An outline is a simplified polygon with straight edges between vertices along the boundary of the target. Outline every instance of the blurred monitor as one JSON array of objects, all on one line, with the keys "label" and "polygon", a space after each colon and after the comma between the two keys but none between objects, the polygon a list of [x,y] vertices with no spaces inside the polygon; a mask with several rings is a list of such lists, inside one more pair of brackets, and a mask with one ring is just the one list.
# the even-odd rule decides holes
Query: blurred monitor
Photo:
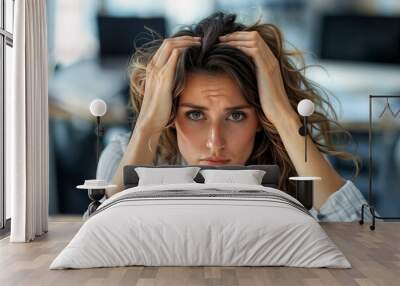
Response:
[{"label": "blurred monitor", "polygon": [[400,63],[400,17],[386,16],[347,15],[346,15],[324,15],[322,18],[320,38],[319,39],[319,48],[317,52],[321,59],[340,60],[385,63]]},{"label": "blurred monitor", "polygon": [[129,58],[134,51],[134,42],[136,42],[136,46],[139,47],[147,41],[151,39],[149,35],[144,35],[142,32],[149,33],[145,26],[153,30],[154,30],[162,36],[165,37],[166,31],[166,23],[165,18],[161,17],[144,18],[134,17],[120,17],[104,15],[98,15],[97,19],[100,47],[100,59],[115,58]]}]

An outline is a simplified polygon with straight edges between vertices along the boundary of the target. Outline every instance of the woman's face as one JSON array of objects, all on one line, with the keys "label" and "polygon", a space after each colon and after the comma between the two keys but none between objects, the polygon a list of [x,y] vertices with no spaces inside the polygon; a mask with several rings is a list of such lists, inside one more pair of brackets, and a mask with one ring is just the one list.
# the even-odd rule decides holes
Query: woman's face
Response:
[{"label": "woman's face", "polygon": [[262,130],[254,108],[250,106],[236,84],[227,74],[190,73],[187,78],[185,87],[180,97],[175,123],[178,146],[181,154],[189,165],[212,165],[235,164],[244,165],[252,153],[256,131]]}]

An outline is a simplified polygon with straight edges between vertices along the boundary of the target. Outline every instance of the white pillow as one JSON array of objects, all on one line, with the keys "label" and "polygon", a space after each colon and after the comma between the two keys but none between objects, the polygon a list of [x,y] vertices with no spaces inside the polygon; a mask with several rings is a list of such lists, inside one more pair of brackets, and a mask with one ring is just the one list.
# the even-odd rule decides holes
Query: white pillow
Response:
[{"label": "white pillow", "polygon": [[205,183],[229,183],[244,184],[257,185],[261,185],[263,177],[267,171],[254,169],[240,170],[229,170],[209,169],[205,169],[200,171],[205,180],[204,184]]},{"label": "white pillow", "polygon": [[138,186],[151,185],[177,184],[190,183],[196,183],[194,179],[201,168],[199,167],[182,167],[174,168],[140,167],[136,167],[135,170],[139,177]]}]

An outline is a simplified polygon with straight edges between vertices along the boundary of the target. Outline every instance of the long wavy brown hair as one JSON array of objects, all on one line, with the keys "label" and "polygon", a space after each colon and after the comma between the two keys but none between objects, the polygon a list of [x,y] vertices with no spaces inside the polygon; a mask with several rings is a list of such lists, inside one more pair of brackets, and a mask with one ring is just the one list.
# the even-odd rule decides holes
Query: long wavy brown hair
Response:
[{"label": "long wavy brown hair", "polygon": [[[223,73],[231,76],[238,85],[249,104],[255,107],[256,113],[263,127],[263,132],[257,132],[253,150],[246,164],[277,164],[282,172],[279,181],[279,188],[289,193],[293,186],[289,185],[288,177],[297,175],[295,168],[275,127],[266,117],[261,107],[258,92],[254,60],[238,49],[225,45],[220,44],[218,37],[236,31],[257,31],[269,47],[279,62],[285,90],[293,109],[296,110],[298,102],[305,98],[313,101],[316,107],[314,114],[308,118],[308,128],[312,135],[312,140],[320,152],[341,159],[353,161],[356,170],[355,177],[359,171],[358,158],[350,153],[338,150],[332,139],[334,135],[344,135],[351,140],[351,135],[337,123],[337,116],[329,99],[322,96],[323,90],[317,85],[306,78],[303,71],[307,68],[304,64],[303,53],[296,49],[290,50],[284,48],[284,40],[280,30],[277,26],[267,23],[261,23],[260,19],[251,25],[245,25],[236,21],[236,15],[216,12],[196,24],[184,26],[171,37],[175,37],[188,35],[202,37],[202,43],[200,47],[188,47],[181,55],[177,63],[173,92],[173,106],[169,122],[162,132],[156,155],[170,164],[178,164],[182,158],[178,148],[176,129],[172,127],[179,102],[179,96],[183,90],[187,74],[193,72]],[[163,41],[162,37],[150,30],[153,39],[136,50],[130,61],[128,71],[130,82],[130,104],[136,114],[140,112],[145,86],[147,65]],[[301,67],[296,66],[295,58],[301,63]]]}]

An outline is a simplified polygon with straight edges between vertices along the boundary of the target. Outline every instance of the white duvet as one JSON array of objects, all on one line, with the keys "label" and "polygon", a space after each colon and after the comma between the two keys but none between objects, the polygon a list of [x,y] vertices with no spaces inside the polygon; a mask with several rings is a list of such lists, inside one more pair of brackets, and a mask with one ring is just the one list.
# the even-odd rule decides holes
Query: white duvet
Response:
[{"label": "white duvet", "polygon": [[131,200],[120,200],[126,196],[148,191],[188,190],[205,192],[209,189],[220,191],[258,190],[266,192],[271,195],[280,195],[293,202],[298,203],[294,198],[276,189],[254,185],[222,184],[207,184],[192,183],[186,184],[140,186],[124,190],[105,201],[99,208],[98,212],[89,218],[70,242],[52,262],[49,269],[106,267],[136,265],[155,266],[277,266],[351,268],[351,265],[313,217],[288,204],[277,201],[258,198],[234,197],[196,197],[146,198]]}]

